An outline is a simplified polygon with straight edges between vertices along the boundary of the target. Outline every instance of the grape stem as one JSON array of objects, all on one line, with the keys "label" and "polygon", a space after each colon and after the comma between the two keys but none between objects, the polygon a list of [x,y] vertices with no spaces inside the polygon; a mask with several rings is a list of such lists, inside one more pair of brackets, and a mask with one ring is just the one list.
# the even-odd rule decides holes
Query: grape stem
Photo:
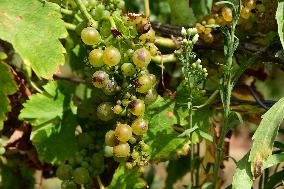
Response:
[{"label": "grape stem", "polygon": [[105,188],[101,180],[100,176],[98,176],[96,177],[98,182],[99,186],[100,189],[105,189]]},{"label": "grape stem", "polygon": [[65,22],[64,24],[66,28],[66,29],[74,31],[76,30],[76,25],[69,23]]},{"label": "grape stem", "polygon": [[149,0],[144,0],[145,10],[145,15],[148,17],[150,17],[150,11]]},{"label": "grape stem", "polygon": [[98,26],[98,25],[97,21],[94,20],[87,10],[85,6],[82,2],[81,0],[74,0],[79,9],[84,17],[89,23],[92,27],[97,28]]},{"label": "grape stem", "polygon": [[73,11],[68,9],[60,8],[61,13],[67,15],[72,15],[75,13]]}]

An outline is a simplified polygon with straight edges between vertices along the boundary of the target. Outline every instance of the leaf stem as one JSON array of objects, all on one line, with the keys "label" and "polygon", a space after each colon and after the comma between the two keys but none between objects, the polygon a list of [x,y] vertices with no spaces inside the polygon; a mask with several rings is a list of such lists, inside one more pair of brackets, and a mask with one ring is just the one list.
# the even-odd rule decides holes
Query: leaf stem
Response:
[{"label": "leaf stem", "polygon": [[81,0],[74,0],[79,9],[84,17],[89,23],[92,27],[97,28],[98,26],[98,22],[94,20],[87,10],[85,6],[82,2]]},{"label": "leaf stem", "polygon": [[156,38],[155,36],[155,40],[154,42],[156,45],[172,49],[176,49],[178,45],[181,45],[179,44],[178,44],[172,39],[164,37],[157,36]]},{"label": "leaf stem", "polygon": [[145,10],[145,15],[148,17],[150,17],[150,11],[149,0],[144,0]]}]

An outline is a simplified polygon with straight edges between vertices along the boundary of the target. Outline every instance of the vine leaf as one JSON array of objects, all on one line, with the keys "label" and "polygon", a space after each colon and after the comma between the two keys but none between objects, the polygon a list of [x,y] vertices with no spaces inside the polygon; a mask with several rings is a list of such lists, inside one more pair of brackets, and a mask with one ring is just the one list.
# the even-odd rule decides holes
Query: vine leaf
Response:
[{"label": "vine leaf", "polygon": [[251,162],[251,170],[255,179],[257,177],[261,174],[263,165],[264,163],[267,159],[272,153],[273,144],[278,132],[279,127],[282,122],[284,118],[284,98],[281,98],[278,102],[273,105],[262,117],[262,120],[259,126],[253,136],[253,143],[250,154],[249,158],[249,162]]},{"label": "vine leaf", "polygon": [[190,6],[189,8],[189,0],[178,1],[180,2],[178,4],[176,0],[168,0],[170,6],[171,12],[171,23],[177,25],[185,26],[189,26],[195,24],[196,20],[193,10]]},{"label": "vine leaf", "polygon": [[11,95],[15,93],[18,89],[17,85],[9,68],[8,65],[1,61],[0,62],[0,129],[1,131],[3,127],[3,123],[5,119],[5,114],[11,110],[9,98],[8,99],[7,95]]},{"label": "vine leaf", "polygon": [[282,0],[280,0],[278,3],[278,7],[276,13],[276,18],[278,26],[278,32],[280,39],[283,49],[284,49],[284,1]]},{"label": "vine leaf", "polygon": [[270,167],[274,166],[280,163],[284,162],[284,152],[283,152],[279,154],[274,154],[268,157],[268,158],[264,164],[262,168],[263,170]]},{"label": "vine leaf", "polygon": [[32,124],[33,128],[31,135],[31,141],[35,146],[39,155],[39,160],[49,162],[55,164],[63,161],[73,154],[76,150],[75,143],[75,127],[77,124],[74,114],[76,113],[76,109],[71,100],[71,95],[74,91],[75,87],[69,83],[65,81],[59,81],[57,82],[53,81],[44,86],[45,91],[42,93],[38,93],[30,96],[28,101],[23,104],[24,108],[20,112],[19,119],[27,121]]},{"label": "vine leaf", "polygon": [[59,6],[53,3],[30,0],[21,1],[23,0],[1,0],[0,7],[0,39],[4,40],[12,44],[15,50],[22,58],[25,64],[29,65],[38,76],[48,79],[52,77],[52,74],[58,70],[58,66],[64,64],[64,54],[65,50],[58,39],[63,38],[67,36],[67,32],[65,28],[63,20],[61,20],[61,15],[59,11]]},{"label": "vine leaf", "polygon": [[253,183],[252,174],[250,168],[250,163],[248,162],[249,154],[248,152],[237,164],[237,167],[233,177],[232,188],[233,189],[241,189],[239,188],[246,189],[251,189],[251,187]]},{"label": "vine leaf", "polygon": [[169,159],[169,156],[176,154],[176,150],[182,147],[185,143],[186,139],[178,137],[179,133],[175,132],[172,126],[177,123],[176,115],[175,117],[174,112],[174,103],[169,100],[166,100],[159,96],[157,100],[148,106],[145,112],[145,116],[148,121],[149,119],[149,129],[147,133],[144,138],[145,142],[150,146],[149,152],[150,158],[156,160],[162,160]]},{"label": "vine leaf", "polygon": [[111,183],[107,188],[108,189],[138,189],[145,188],[146,184],[146,182],[141,178],[140,177],[141,173],[140,173],[138,168],[134,168],[130,170],[126,168],[124,164],[120,164],[118,168],[116,170],[113,176]]}]

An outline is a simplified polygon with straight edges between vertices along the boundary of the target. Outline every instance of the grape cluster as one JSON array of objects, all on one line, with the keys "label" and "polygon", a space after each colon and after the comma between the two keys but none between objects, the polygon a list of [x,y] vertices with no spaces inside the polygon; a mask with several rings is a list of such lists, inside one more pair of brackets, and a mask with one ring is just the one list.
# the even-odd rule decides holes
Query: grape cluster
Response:
[{"label": "grape cluster", "polygon": [[61,185],[62,189],[76,189],[78,185],[83,185],[87,188],[92,186],[92,179],[102,173],[105,169],[104,164],[104,157],[103,152],[97,151],[94,142],[94,133],[82,133],[76,136],[77,144],[79,150],[75,153],[73,157],[69,159],[63,164],[58,167],[56,171],[56,176],[63,181]]},{"label": "grape cluster", "polygon": [[214,4],[212,8],[212,10],[211,14],[205,17],[202,21],[201,23],[197,23],[196,22],[195,27],[197,30],[198,34],[199,34],[201,39],[207,43],[213,43],[214,41],[214,37],[212,33],[212,28],[210,27],[206,27],[206,25],[228,25],[232,22],[233,14],[231,9],[221,4]]}]

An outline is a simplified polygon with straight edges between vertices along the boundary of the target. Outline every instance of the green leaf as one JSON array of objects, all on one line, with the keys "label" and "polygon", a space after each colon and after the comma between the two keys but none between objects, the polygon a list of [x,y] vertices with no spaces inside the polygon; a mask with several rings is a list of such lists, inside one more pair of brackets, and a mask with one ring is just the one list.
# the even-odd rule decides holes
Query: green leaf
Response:
[{"label": "green leaf", "polygon": [[55,164],[63,161],[73,154],[76,150],[75,145],[75,126],[78,125],[74,115],[73,115],[76,111],[71,99],[72,95],[75,90],[75,86],[71,84],[66,81],[52,81],[44,86],[45,91],[42,93],[38,93],[30,96],[28,101],[23,104],[24,107],[21,112],[18,118],[29,122],[32,124],[33,128],[31,135],[31,139],[36,148],[39,155],[39,159],[43,161],[49,162]]},{"label": "green leaf", "polygon": [[122,34],[125,38],[129,38],[133,37],[134,38],[137,34],[137,32],[135,28],[131,25],[125,25],[125,23],[117,16],[113,16],[114,21],[117,27],[118,31],[122,33]]},{"label": "green leaf", "polygon": [[1,61],[0,62],[0,130],[4,129],[3,128],[3,123],[6,118],[5,114],[11,110],[9,98],[8,99],[7,95],[11,95],[15,93],[18,89],[16,82],[14,80],[12,73],[11,73],[8,65]]},{"label": "green leaf", "polygon": [[284,49],[284,2],[283,0],[279,0],[278,5],[277,11],[276,14],[276,18],[278,26],[278,32],[280,39],[283,49]]},{"label": "green leaf", "polygon": [[211,11],[211,9],[213,1],[211,0],[191,0],[191,6],[193,10],[195,17],[199,18],[197,19],[201,19],[205,16],[208,15]]},{"label": "green leaf", "polygon": [[58,39],[63,38],[67,36],[67,32],[65,28],[64,23],[61,19],[61,15],[59,10],[59,6],[50,2],[34,0],[1,0],[0,7],[0,38],[12,44],[15,50],[22,58],[25,64],[29,65],[39,77],[47,78],[51,78],[53,74],[57,71],[59,65],[64,65],[64,54],[65,50]]},{"label": "green leaf", "polygon": [[[58,119],[62,119],[65,112],[74,108],[73,104],[72,104],[70,99],[71,97],[69,92],[71,92],[73,86],[67,83],[62,81],[57,83],[52,81],[48,83],[48,84],[44,86],[45,92],[32,95],[27,102],[23,104],[24,108],[21,111],[19,118],[20,119],[29,121],[34,126],[39,126],[53,121],[56,123]],[[66,84],[66,86],[63,85]]]},{"label": "green leaf", "polygon": [[116,170],[113,176],[111,183],[107,188],[108,189],[140,189],[145,188],[146,184],[144,180],[140,177],[141,175],[141,173],[138,168],[134,168],[130,170],[125,167],[125,165],[121,164],[120,164],[118,168]]},{"label": "green leaf", "polygon": [[196,19],[194,15],[193,10],[190,6],[189,8],[189,0],[180,0],[177,4],[177,1],[175,0],[168,0],[170,6],[171,12],[171,24],[173,24],[183,26],[188,26],[193,25],[196,21]]},{"label": "green leaf", "polygon": [[262,168],[263,170],[270,167],[274,166],[280,163],[284,162],[284,152],[283,152],[279,154],[274,154],[268,157],[268,158],[265,162]]},{"label": "green leaf", "polygon": [[[264,188],[266,189],[275,188],[276,184],[277,185],[279,186],[278,184],[282,182],[283,184],[282,178],[283,180],[284,170],[284,169],[280,171],[276,173],[275,173],[271,176],[269,178],[267,183],[265,183]],[[279,188],[284,188],[283,187],[283,186],[281,187],[281,184],[280,187],[276,187]]]},{"label": "green leaf", "polygon": [[39,158],[42,161],[51,163],[56,164],[60,163],[74,155],[76,151],[75,128],[77,125],[77,120],[75,119],[75,115],[69,112],[64,114],[63,118],[57,123],[49,123],[45,124],[37,129],[33,129],[31,136],[31,140],[34,146],[36,147]]},{"label": "green leaf", "polygon": [[281,124],[284,118],[284,98],[282,98],[276,103],[262,116],[262,120],[259,126],[253,136],[253,143],[250,154],[249,158],[249,162],[251,162],[251,170],[255,179],[257,177],[261,174],[262,167],[264,163],[267,159],[272,153],[273,144],[276,138],[280,124]]},{"label": "green leaf", "polygon": [[182,157],[176,160],[173,160],[169,161],[169,163],[167,167],[167,173],[168,173],[166,181],[166,189],[172,189],[174,184],[175,184],[177,180],[181,179],[186,173],[190,171],[190,157],[188,156],[184,156],[186,157]]},{"label": "green leaf", "polygon": [[248,152],[237,164],[237,167],[233,177],[232,188],[233,189],[251,189],[251,187],[253,183],[252,174],[250,168],[250,163],[248,162],[249,154]]},{"label": "green leaf", "polygon": [[182,147],[185,143],[186,139],[178,137],[179,133],[175,132],[172,126],[177,123],[177,118],[173,115],[174,109],[174,103],[169,100],[166,100],[159,96],[155,102],[148,106],[145,112],[145,116],[148,121],[149,119],[149,129],[147,133],[144,138],[145,142],[150,146],[149,153],[151,159],[158,160],[168,160],[171,155],[175,155],[177,149]]}]

